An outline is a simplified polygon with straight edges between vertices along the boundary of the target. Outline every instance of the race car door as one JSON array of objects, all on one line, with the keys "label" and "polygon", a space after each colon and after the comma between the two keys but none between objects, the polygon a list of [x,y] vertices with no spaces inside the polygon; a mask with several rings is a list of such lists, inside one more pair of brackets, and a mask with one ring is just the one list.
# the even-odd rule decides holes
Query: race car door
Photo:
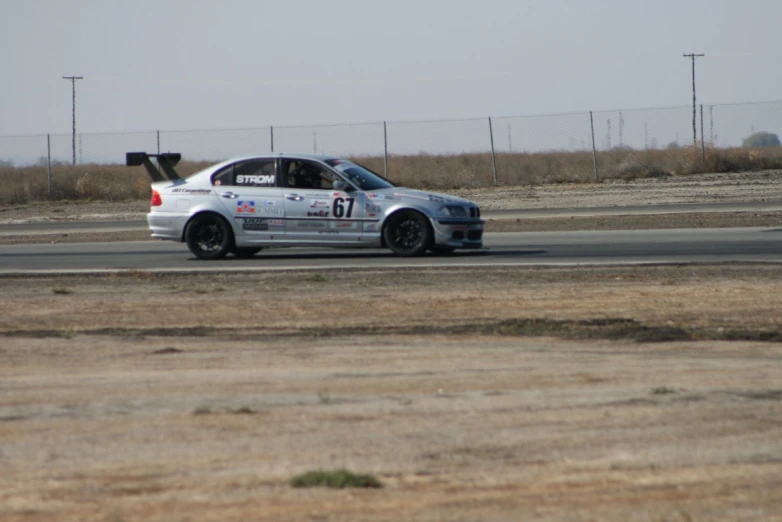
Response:
[{"label": "race car door", "polygon": [[318,163],[306,160],[283,159],[281,167],[284,194],[286,233],[286,241],[298,240],[303,242],[356,243],[361,240],[361,219],[363,210],[353,195],[333,189],[333,183],[336,179],[336,175]]},{"label": "race car door", "polygon": [[212,182],[221,201],[232,218],[237,241],[243,244],[280,240],[284,237],[284,221],[285,213],[282,189],[277,187],[277,160],[273,158],[261,158],[241,161],[231,164],[212,175]]}]

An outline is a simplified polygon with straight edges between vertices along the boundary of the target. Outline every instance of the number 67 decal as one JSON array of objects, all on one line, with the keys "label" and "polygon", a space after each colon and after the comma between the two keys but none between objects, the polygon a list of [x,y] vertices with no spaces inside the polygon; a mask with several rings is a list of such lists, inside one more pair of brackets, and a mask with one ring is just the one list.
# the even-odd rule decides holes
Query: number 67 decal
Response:
[{"label": "number 67 decal", "polygon": [[354,206],[355,198],[350,197],[344,198],[340,197],[336,197],[333,201],[332,212],[333,217],[338,218],[350,218],[352,215],[352,211]]}]

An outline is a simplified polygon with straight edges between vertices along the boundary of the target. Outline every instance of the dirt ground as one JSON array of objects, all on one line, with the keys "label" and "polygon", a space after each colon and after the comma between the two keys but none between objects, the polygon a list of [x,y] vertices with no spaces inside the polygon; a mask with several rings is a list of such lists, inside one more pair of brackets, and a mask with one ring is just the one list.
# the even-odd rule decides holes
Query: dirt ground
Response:
[{"label": "dirt ground", "polygon": [[[322,521],[473,520],[606,521],[782,521],[782,288],[782,267],[773,265],[588,268],[427,269],[264,273],[200,276],[130,272],[122,276],[0,278],[0,520],[7,521]],[[296,489],[288,481],[304,471],[341,468],[376,476],[384,487],[370,490]]]},{"label": "dirt ground", "polygon": [[600,183],[578,184],[569,183],[528,186],[503,186],[455,191],[456,195],[473,200],[485,209],[530,208],[572,208],[703,203],[782,201],[782,171],[775,170],[752,172],[722,173],[647,178],[606,180]]}]

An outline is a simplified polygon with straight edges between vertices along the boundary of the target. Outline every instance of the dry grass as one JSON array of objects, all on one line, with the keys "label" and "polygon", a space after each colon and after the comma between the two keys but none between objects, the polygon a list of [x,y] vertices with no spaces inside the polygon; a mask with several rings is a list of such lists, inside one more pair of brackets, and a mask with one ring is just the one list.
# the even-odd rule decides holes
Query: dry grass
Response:
[{"label": "dry grass", "polygon": [[[755,171],[782,167],[782,148],[749,149],[739,148],[724,149],[707,147],[704,162],[700,148],[686,148],[670,150],[637,150],[622,148],[598,152],[599,179],[626,179],[721,172]],[[444,189],[471,188],[493,184],[492,162],[491,155],[487,154],[390,156],[388,162],[389,177],[398,184],[419,188]],[[559,183],[582,183],[594,181],[593,153],[587,151],[567,152],[496,154],[497,182],[502,185],[533,185]],[[366,157],[356,159],[379,173],[384,171],[383,158]]]},{"label": "dry grass", "polygon": [[[723,149],[708,147],[703,163],[700,148],[687,148],[668,150],[638,150],[618,148],[598,153],[599,179],[629,179],[715,172],[755,171],[782,167],[782,148],[747,149],[743,148]],[[493,183],[492,160],[490,153],[478,154],[390,156],[388,162],[389,177],[397,184],[417,188],[444,190],[487,186]],[[52,200],[119,201],[148,198],[149,194],[149,179],[142,167],[127,167],[119,164],[105,165],[89,164],[75,166],[59,164],[52,166]],[[497,180],[502,185],[533,185],[557,183],[581,183],[594,181],[593,157],[590,151],[564,152],[496,154]],[[22,167],[2,166],[0,170],[3,183],[0,187],[0,204],[20,204],[48,199],[47,168],[38,166]],[[211,162],[183,162],[177,167],[182,176],[188,176],[208,166]],[[383,157],[356,157],[355,160],[379,172],[384,172]]]},{"label": "dry grass", "polygon": [[[118,164],[88,164],[82,165],[52,164],[52,200],[100,201],[122,201],[148,198],[150,181],[143,167],[129,167]],[[48,200],[48,167],[37,166],[19,167],[1,166],[0,177],[4,182],[0,185],[0,204],[22,204],[34,201]],[[210,165],[210,162],[184,162],[177,168],[182,175],[188,176]]]}]

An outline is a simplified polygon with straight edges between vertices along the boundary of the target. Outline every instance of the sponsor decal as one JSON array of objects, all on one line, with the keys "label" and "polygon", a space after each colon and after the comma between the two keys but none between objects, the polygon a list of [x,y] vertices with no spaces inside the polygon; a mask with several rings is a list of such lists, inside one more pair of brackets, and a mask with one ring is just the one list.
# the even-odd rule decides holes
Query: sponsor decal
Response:
[{"label": "sponsor decal", "polygon": [[319,210],[321,211],[309,211],[307,212],[307,216],[314,217],[329,217],[330,213],[329,211]]},{"label": "sponsor decal", "polygon": [[368,213],[372,213],[369,215],[374,215],[382,211],[382,208],[378,205],[371,203],[366,203],[365,208],[365,209]]},{"label": "sponsor decal", "polygon": [[256,212],[260,214],[266,215],[281,216],[284,214],[284,209],[281,207],[259,207]]},{"label": "sponsor decal", "polygon": [[269,226],[284,226],[285,222],[284,220],[276,219],[269,219],[268,222]]},{"label": "sponsor decal", "polygon": [[178,189],[173,189],[172,193],[178,193],[199,194],[207,194],[211,193],[211,189],[196,189],[180,188],[176,188]]},{"label": "sponsor decal", "polygon": [[321,200],[315,199],[310,201],[310,208],[326,207],[330,207],[330,202],[327,200]]},{"label": "sponsor decal", "polygon": [[245,201],[239,200],[241,201],[237,201],[237,214],[255,214],[255,201]]},{"label": "sponsor decal", "polygon": [[263,207],[271,207],[275,205],[275,202],[273,201],[264,201],[262,204]]},{"label": "sponsor decal", "polygon": [[269,227],[267,220],[262,218],[245,218],[243,222],[243,229],[250,231],[267,231]]},{"label": "sponsor decal", "polygon": [[377,232],[378,230],[378,225],[374,223],[368,223],[370,224],[365,224],[364,229],[365,232]]},{"label": "sponsor decal", "polygon": [[367,197],[371,199],[385,199],[385,196],[381,194],[367,193]]},{"label": "sponsor decal", "polygon": [[324,229],[326,225],[322,222],[318,221],[298,221],[296,225],[298,229],[299,228],[308,229]]},{"label": "sponsor decal", "polygon": [[339,231],[333,230],[319,230],[318,233],[321,234],[325,234],[334,235],[339,234]]},{"label": "sponsor decal", "polygon": [[275,184],[275,177],[273,174],[265,175],[243,175],[241,174],[236,176],[235,185],[259,185],[270,186]]},{"label": "sponsor decal", "polygon": [[354,228],[355,223],[351,222],[339,222],[334,225],[335,228]]}]

